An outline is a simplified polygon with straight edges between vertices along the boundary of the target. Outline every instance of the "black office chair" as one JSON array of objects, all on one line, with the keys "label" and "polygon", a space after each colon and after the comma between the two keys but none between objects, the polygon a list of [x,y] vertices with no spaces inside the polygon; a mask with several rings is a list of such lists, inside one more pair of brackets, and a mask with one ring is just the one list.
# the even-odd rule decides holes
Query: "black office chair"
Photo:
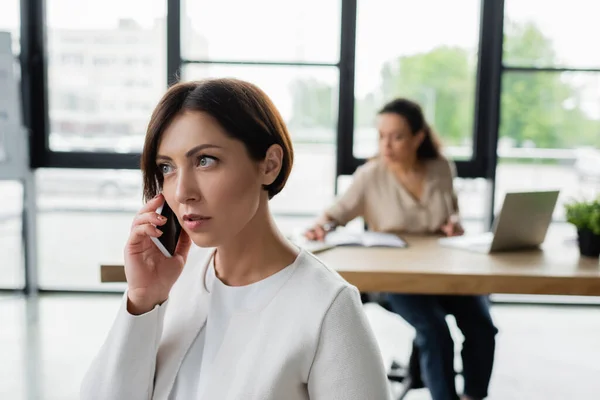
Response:
[{"label": "black office chair", "polygon": [[403,388],[397,400],[403,400],[411,389],[416,389],[425,388],[424,382],[422,381],[419,360],[419,351],[415,342],[413,341],[411,353],[408,364],[408,366],[403,366],[393,361],[391,369],[387,376],[388,380],[392,382],[403,383]]}]

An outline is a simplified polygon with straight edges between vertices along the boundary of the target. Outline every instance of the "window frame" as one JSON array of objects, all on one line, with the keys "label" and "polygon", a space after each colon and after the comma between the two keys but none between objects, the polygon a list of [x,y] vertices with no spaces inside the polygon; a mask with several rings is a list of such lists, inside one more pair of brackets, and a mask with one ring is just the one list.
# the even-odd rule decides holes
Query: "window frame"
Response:
[{"label": "window frame", "polygon": [[[135,153],[129,154],[119,154],[107,152],[60,152],[49,149],[49,118],[47,61],[45,37],[46,31],[44,0],[21,0],[23,23],[21,27],[22,51],[20,57],[23,73],[22,87],[25,123],[30,130],[30,164],[33,169],[44,167],[55,168],[113,168],[139,169],[140,155]],[[177,81],[182,67],[187,64],[260,65],[299,66],[333,66],[339,69],[339,87],[337,133],[337,149],[336,176],[352,174],[365,160],[353,156],[355,58],[357,0],[341,0],[340,58],[338,63],[304,62],[274,62],[186,59],[182,58],[181,39],[181,0],[166,0],[167,4],[167,66],[166,87]],[[476,75],[473,135],[473,152],[471,160],[456,160],[458,177],[494,179],[497,126],[499,96],[490,91],[499,86],[501,69],[504,1],[482,0],[479,40],[478,66]],[[33,118],[34,115],[43,115],[43,118]]]},{"label": "window frame", "polygon": [[[22,81],[21,82],[24,122],[29,132],[30,142],[30,166],[32,170],[40,168],[134,169],[139,169],[141,154],[123,154],[104,152],[57,152],[49,148],[49,122],[48,85],[45,0],[21,0],[21,49],[20,60]],[[181,40],[182,0],[165,0],[167,7],[166,28],[167,62],[165,88],[178,81],[183,66],[189,64],[213,64],[307,66],[338,67],[339,73],[338,116],[336,135],[336,179],[333,183],[336,195],[338,176],[351,174],[366,160],[355,158],[353,154],[355,62],[357,0],[341,0],[340,50],[339,61],[335,63],[209,60],[192,60],[182,58]],[[496,151],[498,132],[500,96],[499,92],[502,69],[502,51],[504,0],[482,0],[473,131],[474,139],[472,160],[456,160],[458,177],[467,178],[483,177],[491,181],[486,224],[491,224],[494,195],[493,191],[497,158]],[[34,270],[29,272],[30,278],[26,279],[26,290],[37,288]]]},{"label": "window frame", "polygon": [[[500,71],[499,85],[497,91],[498,112],[496,117],[495,128],[494,148],[496,148],[499,138],[500,129],[501,107],[503,91],[501,83],[503,78],[506,74],[517,73],[533,74],[540,73],[558,73],[569,72],[592,73],[600,73],[600,67],[596,68],[584,67],[571,67],[559,66],[555,67],[549,66],[539,67],[525,66],[512,63],[505,63],[504,57],[504,46],[500,46],[500,61],[499,65]],[[489,200],[491,209],[488,212],[490,219],[493,218],[494,202],[494,192],[496,187],[494,179],[494,184],[492,187],[492,198]],[[502,25],[504,24],[505,10],[503,3],[502,10]],[[495,154],[494,170],[500,158]],[[558,220],[553,219],[552,222],[566,222],[563,220]],[[506,1],[500,0],[504,3]]]},{"label": "window frame", "polygon": [[[21,0],[21,51],[18,57],[21,68],[21,88],[24,123],[28,130],[30,140],[29,149],[31,169],[44,168],[132,169],[139,169],[140,154],[123,154],[96,152],[56,152],[49,148],[49,121],[46,29],[45,0]],[[491,227],[492,219],[496,173],[498,159],[497,150],[500,116],[502,74],[513,72],[600,72],[600,68],[528,67],[503,64],[503,52],[505,0],[481,0],[481,10],[478,60],[475,89],[475,105],[473,113],[473,155],[471,160],[456,160],[457,176],[463,178],[485,178],[490,183],[487,198],[486,225]],[[176,82],[184,65],[197,63],[251,65],[312,66],[339,67],[338,117],[336,133],[336,177],[352,174],[365,160],[353,156],[355,98],[354,97],[357,23],[357,0],[341,0],[340,55],[338,63],[230,61],[226,60],[190,60],[182,58],[181,39],[181,0],[165,0],[167,5],[166,41],[167,49],[165,87]],[[37,281],[37,267],[34,262],[26,264],[24,292],[39,292]],[[24,245],[29,260],[35,260],[34,242],[30,238]],[[35,220],[35,199],[26,203],[24,212]],[[36,194],[34,186],[29,193],[30,198]],[[333,184],[337,192],[337,179]]]},{"label": "window frame", "polygon": [[[500,66],[502,54],[503,20],[504,0],[482,0],[479,37],[478,63],[476,77],[473,134],[473,152],[471,160],[456,160],[457,176],[464,178],[483,178],[494,179],[495,173],[497,130],[494,126],[499,114],[499,101],[494,94],[494,90],[500,87]],[[340,92],[340,105],[338,137],[338,175],[350,175],[367,160],[355,157],[353,153],[354,135],[354,101],[355,53],[357,0],[343,1],[342,22],[342,46],[341,69],[347,73],[341,75],[340,87],[345,87],[344,96]]]}]

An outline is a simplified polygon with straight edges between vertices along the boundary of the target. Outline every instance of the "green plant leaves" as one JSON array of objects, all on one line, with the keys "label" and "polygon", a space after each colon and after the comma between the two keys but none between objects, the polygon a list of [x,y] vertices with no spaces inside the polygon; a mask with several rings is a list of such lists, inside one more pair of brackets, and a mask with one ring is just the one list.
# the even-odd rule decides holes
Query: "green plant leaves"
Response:
[{"label": "green plant leaves", "polygon": [[566,217],[568,222],[576,226],[577,230],[584,229],[591,230],[595,235],[600,235],[600,198],[592,201],[575,201],[565,204]]}]

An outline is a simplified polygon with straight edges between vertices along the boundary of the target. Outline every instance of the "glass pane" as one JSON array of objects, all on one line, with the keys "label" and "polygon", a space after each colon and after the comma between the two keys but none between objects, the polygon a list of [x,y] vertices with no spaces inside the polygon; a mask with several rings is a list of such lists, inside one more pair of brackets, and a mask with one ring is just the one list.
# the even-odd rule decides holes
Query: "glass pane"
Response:
[{"label": "glass pane", "polygon": [[[280,213],[320,213],[333,198],[334,193],[336,148],[335,141],[335,132],[337,120],[338,88],[338,69],[334,67],[275,67],[253,66],[201,65],[188,65],[183,71],[184,80],[229,76],[247,80],[257,85],[269,95],[279,110],[288,126],[294,144],[295,158],[292,172],[284,190],[271,201],[271,210]],[[305,193],[310,189],[310,197]]]},{"label": "glass pane", "polygon": [[339,58],[341,0],[330,1],[311,0],[303,1],[257,0],[253,1],[235,0],[208,1],[204,0],[191,0],[182,2],[182,50],[184,59],[206,60],[316,62],[337,63]]},{"label": "glass pane", "polygon": [[497,169],[496,206],[498,210],[507,191],[526,190],[561,189],[561,194],[553,217],[564,220],[564,202],[574,198],[590,198],[600,193],[600,73],[552,72],[520,73],[508,72],[503,75],[500,135],[498,146],[499,162]]},{"label": "glass pane", "polygon": [[458,197],[459,207],[461,219],[470,224],[471,229],[475,226],[479,229],[483,229],[483,224],[486,217],[485,214],[489,208],[487,200],[489,197],[488,192],[490,188],[489,182],[483,178],[477,178],[473,179],[467,178],[455,178],[454,183],[454,188]]},{"label": "glass pane", "polygon": [[23,232],[22,216],[23,210],[23,187],[20,181],[0,181],[0,192],[2,196],[4,204],[0,209],[0,254],[2,254],[0,265],[0,288],[20,288],[24,287],[24,257],[22,236]]},{"label": "glass pane", "polygon": [[[111,288],[119,285],[100,283],[100,264],[123,263],[123,249],[128,236],[132,219],[142,205],[142,187],[141,172],[133,170],[86,170],[64,169],[41,169],[36,172],[38,215],[38,245],[39,285],[44,288],[75,288],[79,289],[92,288]],[[57,227],[61,228],[57,236]]]},{"label": "glass pane", "polygon": [[130,0],[125,2],[114,0],[101,2],[91,1],[48,0],[46,9],[48,22],[48,67],[50,123],[50,149],[54,151],[114,152],[125,153],[141,151],[146,127],[152,110],[166,89],[166,0]]},{"label": "glass pane", "polygon": [[504,64],[512,66],[535,67],[560,67],[583,68],[600,68],[600,53],[591,49],[596,47],[594,38],[600,36],[600,26],[598,22],[598,16],[600,12],[600,3],[587,0],[554,1],[534,0],[506,0],[505,4],[504,39]]},{"label": "glass pane", "polygon": [[0,31],[7,31],[11,33],[12,39],[12,47],[14,54],[20,54],[20,44],[19,40],[20,36],[20,0],[3,0],[2,2],[0,16]]},{"label": "glass pane", "polygon": [[356,56],[354,155],[358,157],[369,157],[377,151],[377,133],[373,125],[377,110],[395,97],[406,97],[419,102],[424,109],[427,118],[447,147],[446,152],[455,159],[470,159],[472,155],[474,105],[480,14],[480,0],[447,1],[443,0],[428,0],[416,2],[392,0],[358,1]]}]

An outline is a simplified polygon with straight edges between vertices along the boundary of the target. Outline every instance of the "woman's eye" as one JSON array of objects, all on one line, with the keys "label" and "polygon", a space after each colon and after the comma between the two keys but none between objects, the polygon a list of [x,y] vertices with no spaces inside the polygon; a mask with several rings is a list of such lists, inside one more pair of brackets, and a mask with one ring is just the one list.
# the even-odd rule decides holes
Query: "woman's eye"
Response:
[{"label": "woman's eye", "polygon": [[169,174],[171,171],[172,173],[172,168],[170,165],[166,164],[163,164],[159,165],[160,172],[164,175]]},{"label": "woman's eye", "polygon": [[216,161],[217,160],[213,157],[207,156],[200,156],[198,160],[198,164],[199,166],[204,168],[212,166]]}]

